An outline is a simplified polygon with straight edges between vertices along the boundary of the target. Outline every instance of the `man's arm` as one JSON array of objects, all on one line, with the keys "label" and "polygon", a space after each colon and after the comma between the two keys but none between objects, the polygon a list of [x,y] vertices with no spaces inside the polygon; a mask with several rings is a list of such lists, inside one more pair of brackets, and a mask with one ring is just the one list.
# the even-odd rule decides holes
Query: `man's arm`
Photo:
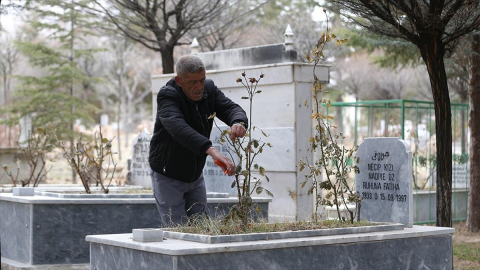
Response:
[{"label": "man's arm", "polygon": [[226,174],[230,176],[234,175],[235,173],[235,166],[231,160],[218,151],[215,147],[211,146],[211,147],[207,149],[206,153],[211,156],[214,161],[216,160],[221,162],[226,165]]},{"label": "man's arm", "polygon": [[206,88],[211,88],[215,97],[215,106],[216,116],[222,121],[229,126],[231,126],[236,123],[243,123],[244,127],[248,127],[248,119],[246,114],[244,110],[237,104],[224,95],[222,91],[217,88],[211,80],[206,80]]},{"label": "man's arm", "polygon": [[240,123],[236,123],[231,126],[230,134],[230,138],[233,142],[237,137],[243,138],[246,134],[246,129],[244,125]]}]

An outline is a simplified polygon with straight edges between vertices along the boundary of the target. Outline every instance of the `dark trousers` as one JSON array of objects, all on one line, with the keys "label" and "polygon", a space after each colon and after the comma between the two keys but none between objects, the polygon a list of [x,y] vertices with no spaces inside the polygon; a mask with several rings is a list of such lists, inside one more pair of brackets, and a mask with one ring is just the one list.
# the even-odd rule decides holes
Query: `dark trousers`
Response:
[{"label": "dark trousers", "polygon": [[152,174],[152,185],[157,207],[160,215],[163,227],[174,225],[187,223],[192,216],[205,215],[207,206],[206,189],[203,174],[198,179],[191,183],[187,183],[167,177],[153,171]]}]

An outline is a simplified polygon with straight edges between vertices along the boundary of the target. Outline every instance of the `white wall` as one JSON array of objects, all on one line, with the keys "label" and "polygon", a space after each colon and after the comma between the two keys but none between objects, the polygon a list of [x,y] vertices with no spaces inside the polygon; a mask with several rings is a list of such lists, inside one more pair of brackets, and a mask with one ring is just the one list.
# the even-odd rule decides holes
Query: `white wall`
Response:
[{"label": "white wall", "polygon": [[[312,137],[311,106],[311,90],[313,79],[313,66],[301,63],[283,63],[219,70],[211,70],[206,72],[208,78],[212,79],[219,88],[230,98],[241,106],[248,114],[249,106],[248,101],[240,97],[247,96],[246,89],[235,80],[241,77],[242,72],[246,72],[247,78],[252,77],[258,78],[261,73],[265,75],[256,89],[263,92],[254,97],[253,112],[253,125],[265,131],[270,137],[262,139],[271,143],[273,147],[266,150],[255,160],[265,168],[270,179],[270,184],[263,181],[262,185],[273,193],[274,197],[269,210],[270,220],[302,220],[310,218],[313,210],[313,197],[306,194],[306,188],[302,189],[300,185],[304,180],[304,174],[297,171],[297,164],[302,157],[307,157],[312,161],[312,155],[309,149],[308,138]],[[174,74],[166,74],[152,77],[152,89],[154,113],[156,113],[156,97],[160,88],[174,76]],[[323,65],[316,68],[317,77],[324,83],[329,83],[329,66]],[[305,100],[308,100],[308,105],[304,106]]]}]

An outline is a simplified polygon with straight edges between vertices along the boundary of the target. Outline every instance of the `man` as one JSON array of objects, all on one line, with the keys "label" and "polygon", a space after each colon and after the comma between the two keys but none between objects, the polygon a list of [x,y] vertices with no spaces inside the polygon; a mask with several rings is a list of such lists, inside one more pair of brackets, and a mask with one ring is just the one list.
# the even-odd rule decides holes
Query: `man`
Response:
[{"label": "man", "polygon": [[243,109],[228,98],[217,88],[212,80],[206,79],[205,74],[205,67],[201,59],[193,55],[188,55],[180,58],[176,64],[177,76],[173,78],[164,86],[160,90],[157,97],[157,112],[153,135],[150,144],[150,152],[149,161],[152,171],[152,183],[157,206],[164,226],[186,223],[193,215],[204,215],[207,202],[205,184],[202,172],[208,155],[226,165],[226,173],[230,176],[235,174],[235,167],[232,161],[213,147],[209,139],[213,124],[213,117],[209,117],[215,115],[230,127],[230,137],[233,141],[237,137],[245,136],[248,119]]}]

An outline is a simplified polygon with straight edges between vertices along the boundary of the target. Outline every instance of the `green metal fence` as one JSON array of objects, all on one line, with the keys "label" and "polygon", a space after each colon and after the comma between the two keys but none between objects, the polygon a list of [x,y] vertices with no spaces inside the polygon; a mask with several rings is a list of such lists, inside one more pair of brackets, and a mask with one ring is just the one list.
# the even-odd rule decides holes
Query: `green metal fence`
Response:
[{"label": "green metal fence", "polygon": [[[362,142],[365,137],[399,137],[408,142],[413,155],[414,219],[415,224],[426,223],[434,223],[436,218],[436,195],[435,191],[436,173],[436,144],[434,102],[407,100],[381,100],[379,101],[338,102],[332,102],[330,107],[325,106],[326,114],[334,117],[332,125],[337,127],[337,132],[342,132],[345,137],[344,144],[348,147]],[[454,220],[465,220],[467,216],[468,194],[468,146],[469,142],[468,129],[468,114],[469,108],[468,104],[451,103],[452,117],[452,145],[453,157],[452,174],[453,180],[452,211]]]}]

